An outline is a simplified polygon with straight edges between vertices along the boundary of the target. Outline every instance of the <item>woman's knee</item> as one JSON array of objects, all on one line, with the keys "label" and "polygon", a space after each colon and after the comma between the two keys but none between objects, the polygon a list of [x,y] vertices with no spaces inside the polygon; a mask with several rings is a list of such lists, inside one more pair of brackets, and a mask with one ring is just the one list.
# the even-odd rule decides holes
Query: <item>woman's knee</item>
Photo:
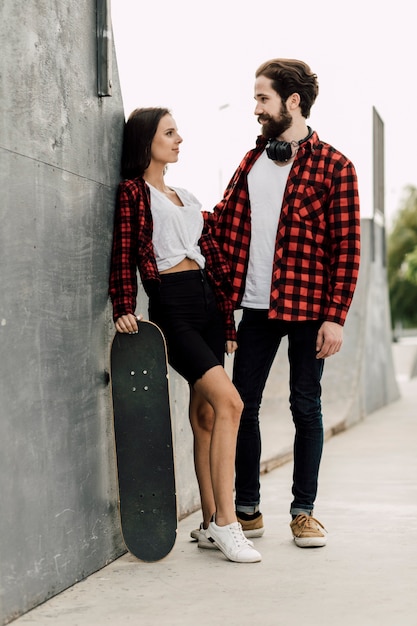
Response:
[{"label": "woman's knee", "polygon": [[224,397],[221,402],[222,406],[220,412],[224,415],[230,416],[235,422],[239,423],[240,421],[244,406],[243,402],[237,391],[234,389]]},{"label": "woman's knee", "polygon": [[236,390],[236,398],[235,396],[233,403],[234,411],[238,416],[240,421],[240,419],[244,408],[244,404],[238,392]]}]

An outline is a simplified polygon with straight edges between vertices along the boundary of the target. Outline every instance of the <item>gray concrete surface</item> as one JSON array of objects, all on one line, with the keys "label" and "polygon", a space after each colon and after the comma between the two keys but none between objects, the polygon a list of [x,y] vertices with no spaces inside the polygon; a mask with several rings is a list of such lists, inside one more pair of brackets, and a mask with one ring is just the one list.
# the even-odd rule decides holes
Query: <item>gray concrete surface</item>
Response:
[{"label": "gray concrete surface", "polygon": [[126,554],[100,571],[16,620],[15,625],[94,626],[134,624],[145,626],[203,626],[223,622],[231,626],[286,626],[292,623],[307,623],[311,626],[351,626],[415,626],[417,622],[417,410],[417,377],[400,383],[401,398],[375,412],[356,425],[327,441],[325,445],[316,515],[328,529],[328,544],[325,548],[302,550],[293,545],[288,525],[291,473],[291,463],[285,464],[262,477],[262,506],[266,527],[265,537],[254,541],[264,557],[260,564],[235,564],[226,560],[220,552],[201,550],[189,539],[189,532],[201,521],[198,511],[180,522],[176,546],[168,557],[156,564],[145,564]]},{"label": "gray concrete surface", "polygon": [[0,39],[3,45],[0,60],[0,348],[0,624],[31,608],[118,557],[123,549],[118,523],[117,492],[113,459],[112,419],[109,389],[104,372],[108,367],[108,348],[113,331],[108,303],[108,273],[116,187],[119,180],[119,166],[124,117],[114,49],[109,52],[113,65],[114,97],[99,98],[97,92],[97,1],[16,3],[12,0],[1,0],[0,5]]},{"label": "gray concrete surface", "polygon": [[[124,549],[118,521],[116,469],[110,389],[107,383],[110,345],[114,332],[108,296],[108,275],[116,189],[118,182],[124,115],[115,51],[109,44],[109,64],[112,68],[113,97],[98,98],[97,87],[98,62],[97,10],[105,1],[17,3],[13,0],[0,1],[0,39],[3,45],[0,60],[0,347],[0,504],[0,625],[20,615],[120,556]],[[178,441],[177,454],[182,469],[177,482],[181,511],[194,510],[199,501],[193,466],[192,436],[187,417],[188,394],[178,374],[171,377],[175,433]]]}]

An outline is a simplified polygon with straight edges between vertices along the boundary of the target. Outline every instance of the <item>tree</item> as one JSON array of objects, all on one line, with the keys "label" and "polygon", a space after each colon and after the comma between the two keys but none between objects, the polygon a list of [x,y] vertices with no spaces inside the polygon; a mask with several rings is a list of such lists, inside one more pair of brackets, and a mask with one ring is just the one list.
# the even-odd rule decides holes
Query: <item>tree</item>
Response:
[{"label": "tree", "polygon": [[406,195],[403,204],[397,215],[388,238],[388,282],[392,322],[393,326],[400,324],[404,327],[417,327],[417,188],[409,185],[406,189]]},{"label": "tree", "polygon": [[405,267],[405,277],[408,281],[417,286],[417,247],[415,247],[414,250],[406,255],[404,263]]}]

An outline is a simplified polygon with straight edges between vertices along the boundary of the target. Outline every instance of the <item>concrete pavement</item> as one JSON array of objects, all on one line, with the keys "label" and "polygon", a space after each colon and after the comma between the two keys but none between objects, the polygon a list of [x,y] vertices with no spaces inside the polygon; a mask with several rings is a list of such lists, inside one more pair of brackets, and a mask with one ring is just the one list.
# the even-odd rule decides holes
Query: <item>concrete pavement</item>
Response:
[{"label": "concrete pavement", "polygon": [[307,623],[311,626],[395,626],[417,626],[417,378],[401,382],[401,399],[368,416],[363,422],[326,441],[321,471],[320,487],[315,514],[329,530],[327,547],[316,549],[296,548],[291,538],[288,515],[292,464],[287,463],[262,476],[262,507],[266,528],[264,538],[254,540],[264,559],[259,564],[237,564],[229,562],[219,551],[198,549],[189,536],[191,530],[200,523],[200,513],[196,512],[180,522],[177,542],[172,553],[161,562],[147,565],[126,554],[93,575],[16,620],[16,626],[33,625],[50,626],[116,626],[128,624],[144,626],[206,626],[221,622],[230,626],[286,626],[292,623]]}]

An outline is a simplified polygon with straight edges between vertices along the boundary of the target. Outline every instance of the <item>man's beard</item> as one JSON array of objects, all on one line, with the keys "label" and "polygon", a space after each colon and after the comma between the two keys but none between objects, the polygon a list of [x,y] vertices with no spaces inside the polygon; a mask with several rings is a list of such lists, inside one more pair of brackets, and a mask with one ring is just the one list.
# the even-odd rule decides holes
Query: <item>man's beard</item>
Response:
[{"label": "man's beard", "polygon": [[257,120],[267,120],[265,124],[262,125],[262,134],[265,138],[269,139],[273,138],[277,138],[283,134],[287,129],[291,127],[292,123],[292,118],[286,109],[283,104],[281,107],[279,120],[275,119],[268,115],[260,115]]}]

